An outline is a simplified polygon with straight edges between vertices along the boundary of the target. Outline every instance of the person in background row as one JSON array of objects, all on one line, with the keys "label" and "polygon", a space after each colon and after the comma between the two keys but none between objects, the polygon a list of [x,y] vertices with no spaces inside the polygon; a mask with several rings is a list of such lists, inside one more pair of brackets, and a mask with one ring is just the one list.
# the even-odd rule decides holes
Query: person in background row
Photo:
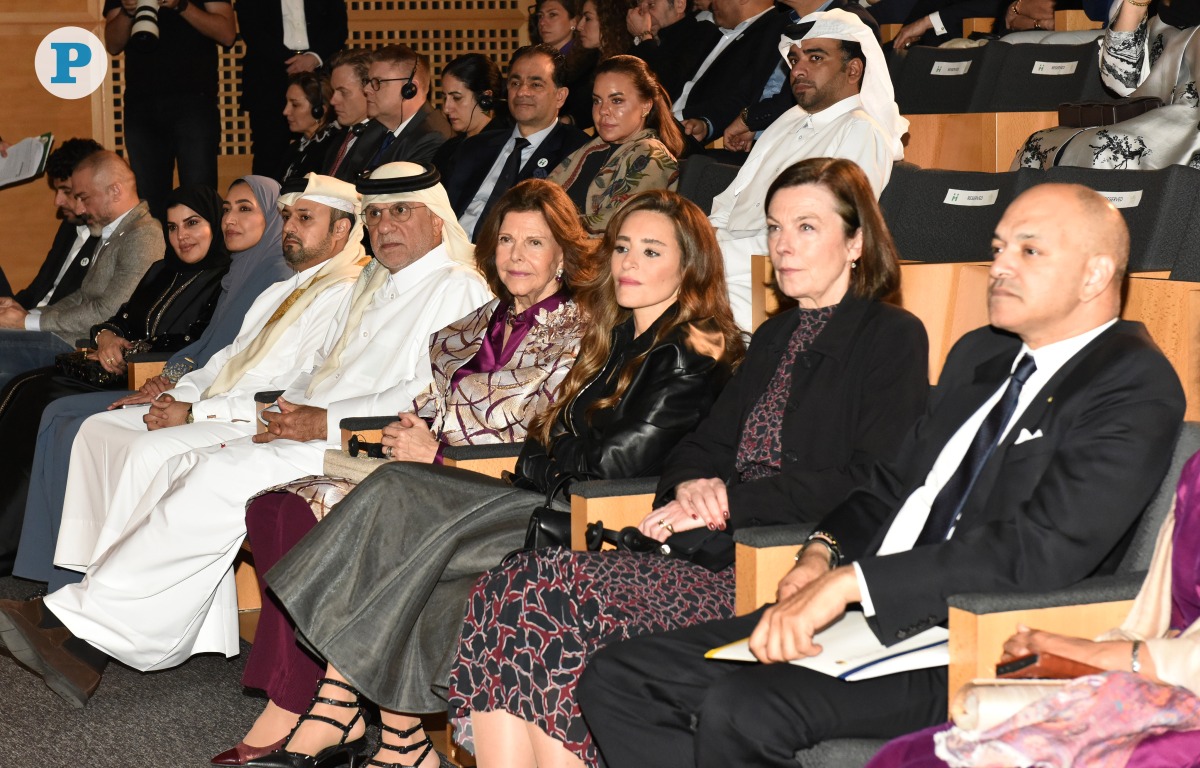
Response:
[{"label": "person in background row", "polygon": [[[101,145],[90,139],[71,138],[48,155],[45,171],[47,183],[52,191],[56,217],[61,221],[51,247],[32,282],[25,288],[15,294],[0,298],[0,310],[14,302],[27,311],[51,305],[78,290],[92,260],[97,239],[92,238],[85,218],[76,213],[71,178],[77,165],[87,156],[104,149]],[[0,279],[7,285],[8,281],[0,268]],[[6,249],[5,255],[11,259],[16,255]]]},{"label": "person in background row", "polygon": [[124,53],[121,84],[121,126],[128,158],[142,196],[149,204],[150,214],[160,221],[165,221],[165,201],[174,186],[176,166],[180,185],[217,187],[217,157],[219,153],[220,115],[218,103],[218,45],[226,48],[234,44],[236,32],[230,0],[158,0],[154,36],[131,39],[139,0],[106,0],[103,6],[105,47],[112,56]]},{"label": "person in background row", "polygon": [[10,300],[0,300],[0,387],[18,373],[52,364],[57,354],[73,351],[77,339],[86,338],[93,325],[110,317],[129,296],[150,265],[161,258],[165,250],[162,225],[150,215],[148,205],[139,200],[135,176],[126,161],[111,151],[99,151],[77,163],[71,179],[75,217],[84,219],[97,238],[90,264],[78,290],[51,305],[29,310]]},{"label": "person in background row", "polygon": [[688,0],[641,0],[627,13],[626,24],[635,44],[628,52],[645,60],[673,101],[681,95],[684,85],[704,60],[722,34],[714,23],[698,21],[697,16],[688,12]]},{"label": "person in background row", "polygon": [[370,53],[361,49],[345,49],[337,53],[330,61],[330,84],[332,92],[329,101],[339,127],[337,133],[330,138],[322,173],[344,181],[354,181],[361,175],[362,167],[350,161],[351,151],[369,124],[368,111],[365,91],[369,75]]},{"label": "person in background row", "polygon": [[495,120],[501,100],[500,70],[492,60],[483,54],[471,53],[457,57],[446,64],[441,74],[442,96],[442,111],[455,135],[444,143],[434,156],[433,164],[444,176],[454,157],[465,140],[483,131],[503,127],[503,123]]},{"label": "person in background row", "polygon": [[280,112],[289,76],[302,72],[310,72],[326,65],[335,54],[344,47],[348,34],[346,0],[289,0],[285,2],[270,0],[238,0],[235,8],[240,34],[245,44],[245,53],[239,62],[242,74],[241,107],[249,118],[254,174],[276,179],[280,178],[286,166],[285,158],[290,137],[286,122]]},{"label": "person in background row", "polygon": [[326,154],[332,142],[333,128],[333,114],[329,104],[332,94],[329,78],[324,75],[310,72],[302,72],[290,77],[283,114],[290,130],[296,136],[289,146],[286,169],[280,181],[285,182],[293,178],[301,178],[310,172],[320,173],[323,169]]},{"label": "person in background row", "polygon": [[593,127],[592,102],[592,88],[596,67],[605,60],[615,55],[626,54],[633,43],[625,25],[625,15],[628,7],[624,0],[583,0],[578,28],[578,44],[567,60],[569,94],[562,113],[570,118],[573,124],[582,129]]},{"label": "person in background row", "polygon": [[579,211],[585,228],[593,235],[603,234],[612,215],[633,196],[646,190],[674,188],[678,172],[677,158],[684,148],[683,137],[670,112],[670,102],[644,61],[631,55],[618,55],[605,60],[597,67],[592,96],[597,137],[568,156],[548,178],[564,187]]}]

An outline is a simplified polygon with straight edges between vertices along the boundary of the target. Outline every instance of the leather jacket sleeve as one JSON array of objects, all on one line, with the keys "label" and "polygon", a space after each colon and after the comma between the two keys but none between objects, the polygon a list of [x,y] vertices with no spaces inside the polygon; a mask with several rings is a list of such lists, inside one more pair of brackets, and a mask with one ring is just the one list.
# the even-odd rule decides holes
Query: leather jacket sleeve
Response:
[{"label": "leather jacket sleeve", "polygon": [[518,461],[517,474],[526,477],[543,490],[551,488],[564,473],[576,478],[606,479],[651,476],[660,472],[663,458],[680,439],[694,428],[707,413],[728,376],[728,366],[695,351],[678,341],[665,341],[649,353],[622,399],[609,414],[596,414],[595,425],[579,425],[579,435],[563,430],[554,436],[549,452],[535,440],[528,440]]}]

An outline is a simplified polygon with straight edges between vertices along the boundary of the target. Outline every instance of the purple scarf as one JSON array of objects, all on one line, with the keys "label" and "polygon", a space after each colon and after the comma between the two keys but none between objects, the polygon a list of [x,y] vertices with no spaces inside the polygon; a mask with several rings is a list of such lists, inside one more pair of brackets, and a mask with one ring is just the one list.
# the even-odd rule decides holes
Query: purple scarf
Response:
[{"label": "purple scarf", "polygon": [[[549,297],[519,313],[511,313],[512,302],[503,299],[492,314],[478,350],[475,355],[454,372],[451,377],[450,392],[455,391],[460,381],[468,375],[480,373],[491,373],[502,369],[512,358],[530,329],[534,326],[537,315],[544,309],[548,314],[559,308],[567,299],[564,291],[560,290]],[[511,330],[506,343],[504,338],[506,326],[510,326]]]}]

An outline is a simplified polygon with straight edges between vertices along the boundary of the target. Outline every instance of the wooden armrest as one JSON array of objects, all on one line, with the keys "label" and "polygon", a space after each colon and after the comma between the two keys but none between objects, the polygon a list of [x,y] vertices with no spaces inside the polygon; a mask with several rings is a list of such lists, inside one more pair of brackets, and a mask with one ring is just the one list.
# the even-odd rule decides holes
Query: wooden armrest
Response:
[{"label": "wooden armrest", "polygon": [[161,375],[167,360],[137,360],[129,359],[127,363],[127,384],[130,390],[138,390],[148,379]]},{"label": "wooden armrest", "polygon": [[362,417],[344,418],[339,423],[341,434],[341,444],[343,452],[349,452],[349,441],[352,436],[357,436],[360,442],[379,443],[381,440],[383,428],[396,420],[396,416],[381,416],[377,417]]},{"label": "wooden armrest", "polygon": [[1055,12],[1055,31],[1059,32],[1066,31],[1077,31],[1095,30],[1103,28],[1103,22],[1091,20],[1083,10],[1060,10]]},{"label": "wooden armrest", "polygon": [[592,522],[602,522],[605,528],[615,530],[638,525],[652,509],[658,478],[643,478],[631,480],[604,480],[573,483],[571,487],[571,548],[578,551],[586,551],[586,528]]},{"label": "wooden armrest", "polygon": [[965,38],[974,33],[990,34],[993,30],[994,26],[994,18],[988,17],[977,17],[975,18],[968,18],[963,20],[962,36]]},{"label": "wooden armrest", "polygon": [[1090,638],[1119,625],[1128,614],[1133,600],[1121,600],[1100,603],[977,614],[955,607],[949,608],[950,652],[948,689],[951,700],[960,688],[972,679],[994,677],[995,666],[1001,657],[1004,642],[1015,633],[1018,624],[1070,636]]},{"label": "wooden armrest", "polygon": [[1008,170],[1017,152],[1034,131],[1059,125],[1057,112],[1006,112],[904,115],[910,122],[909,139],[905,149],[905,160],[925,168],[971,171],[999,172]]},{"label": "wooden armrest", "polygon": [[509,443],[472,446],[449,446],[442,450],[443,466],[450,466],[472,471],[492,477],[502,477],[504,471],[514,472],[517,460],[524,443]]},{"label": "wooden armrest", "polygon": [[794,559],[799,545],[795,544],[769,547],[755,547],[739,543],[735,547],[735,577],[736,581],[735,612],[738,616],[750,613],[765,604],[775,600],[778,583],[795,563]]},{"label": "wooden armrest", "polygon": [[1127,282],[1127,297],[1121,312],[1122,319],[1142,322],[1177,373],[1187,395],[1187,408],[1184,419],[1200,420],[1200,283],[1177,280],[1156,279],[1153,275],[1131,275]]}]

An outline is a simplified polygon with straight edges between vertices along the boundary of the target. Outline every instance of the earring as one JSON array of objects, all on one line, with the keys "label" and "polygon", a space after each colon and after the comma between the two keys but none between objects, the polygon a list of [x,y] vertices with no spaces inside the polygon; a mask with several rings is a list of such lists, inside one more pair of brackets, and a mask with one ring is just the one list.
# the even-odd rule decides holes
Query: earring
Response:
[{"label": "earring", "polygon": [[858,265],[857,260],[855,260],[851,262],[851,267],[852,269],[856,269]]},{"label": "earring", "polygon": [[562,267],[559,267],[556,272],[554,278],[557,282],[561,282],[563,275],[563,271]]}]

